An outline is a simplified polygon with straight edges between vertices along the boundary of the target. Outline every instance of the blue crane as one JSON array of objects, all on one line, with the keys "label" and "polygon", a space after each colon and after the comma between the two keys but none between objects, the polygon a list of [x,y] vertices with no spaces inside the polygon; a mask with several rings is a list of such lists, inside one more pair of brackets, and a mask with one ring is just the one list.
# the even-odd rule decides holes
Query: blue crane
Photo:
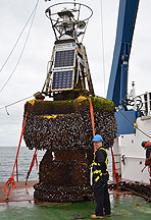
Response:
[{"label": "blue crane", "polygon": [[[134,31],[139,4],[139,0],[120,0],[119,8],[118,19],[116,34],[116,38],[113,57],[111,70],[108,88],[107,95],[107,99],[109,99],[113,101],[117,107],[123,103],[127,96],[128,73],[129,61],[131,50]],[[137,115],[135,111],[133,110],[129,111],[125,109],[125,111],[123,108],[122,114],[116,113],[116,117],[118,126],[118,133],[121,134],[135,133],[135,130],[133,127],[130,122],[132,122],[133,123],[136,119]],[[126,117],[129,118],[129,122],[124,121]]]}]

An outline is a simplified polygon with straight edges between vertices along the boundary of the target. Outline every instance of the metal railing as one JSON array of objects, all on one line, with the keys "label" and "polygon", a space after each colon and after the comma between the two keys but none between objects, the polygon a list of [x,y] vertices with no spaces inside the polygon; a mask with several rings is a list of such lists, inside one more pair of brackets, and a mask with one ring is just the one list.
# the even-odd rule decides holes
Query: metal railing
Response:
[{"label": "metal railing", "polygon": [[143,116],[151,116],[151,92],[147,92],[141,95],[136,97],[137,100],[137,97],[140,97],[142,101],[142,105],[141,110]]}]

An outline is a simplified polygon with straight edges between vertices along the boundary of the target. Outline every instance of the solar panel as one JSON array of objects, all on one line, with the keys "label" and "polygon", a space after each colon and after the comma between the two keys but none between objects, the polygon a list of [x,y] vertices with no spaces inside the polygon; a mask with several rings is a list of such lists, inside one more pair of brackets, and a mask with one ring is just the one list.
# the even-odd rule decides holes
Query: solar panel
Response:
[{"label": "solar panel", "polygon": [[55,62],[54,66],[55,68],[57,67],[61,67],[74,66],[74,58],[75,50],[65,50],[63,51],[56,51],[55,56]]},{"label": "solar panel", "polygon": [[52,86],[52,90],[57,90],[55,91],[64,90],[68,90],[73,89],[74,74],[73,70],[69,70],[65,71],[57,71],[53,72]]}]

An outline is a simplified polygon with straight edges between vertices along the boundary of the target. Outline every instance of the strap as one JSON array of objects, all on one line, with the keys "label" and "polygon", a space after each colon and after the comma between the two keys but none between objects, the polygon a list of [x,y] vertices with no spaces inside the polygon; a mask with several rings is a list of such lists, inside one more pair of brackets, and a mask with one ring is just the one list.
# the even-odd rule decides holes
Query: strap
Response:
[{"label": "strap", "polygon": [[102,174],[101,170],[95,170],[94,172],[93,170],[93,174]]},{"label": "strap", "polygon": [[[10,194],[12,190],[12,189],[16,187],[16,185],[14,177],[15,167],[17,171],[18,169],[18,158],[20,150],[23,137],[26,124],[26,122],[28,115],[28,111],[25,115],[24,119],[23,119],[21,132],[19,141],[18,145],[15,159],[14,164],[12,170],[11,176],[10,177],[6,182],[4,185],[4,189],[6,196],[6,200],[8,200]],[[16,174],[18,174],[17,172]],[[18,180],[18,177],[17,178]]]}]

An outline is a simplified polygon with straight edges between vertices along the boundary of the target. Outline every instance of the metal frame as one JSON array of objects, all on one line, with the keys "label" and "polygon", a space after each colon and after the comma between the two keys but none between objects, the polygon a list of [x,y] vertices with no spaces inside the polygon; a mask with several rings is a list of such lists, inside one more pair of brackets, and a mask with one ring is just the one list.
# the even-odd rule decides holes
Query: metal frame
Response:
[{"label": "metal frame", "polygon": [[[73,9],[67,9],[68,11],[73,12],[73,13],[78,12],[77,18],[75,20],[75,24],[73,21],[73,25],[78,25],[78,22],[80,25],[80,22],[84,22],[85,24],[83,32],[79,32],[79,35],[76,35],[76,40],[80,42],[82,42],[86,31],[89,19],[91,18],[93,14],[93,10],[88,6],[87,5],[75,2],[64,2],[60,3],[54,4],[47,8],[45,12],[46,16],[48,17],[51,22],[52,28],[54,32],[56,40],[58,40],[62,35],[63,37],[63,29],[59,29],[59,26],[56,25],[61,25],[59,19],[53,19],[54,14],[55,15],[58,15],[58,12],[53,13],[51,12],[52,8],[56,7],[57,6],[68,5],[72,5],[74,6]],[[80,19],[80,14],[81,6],[82,6],[86,8],[90,11],[90,15],[87,17],[81,20]],[[78,10],[74,8],[77,6],[79,6]],[[77,26],[77,29],[79,29],[81,28]],[[81,36],[81,41],[80,39]]]},{"label": "metal frame", "polygon": [[129,59],[131,51],[132,42],[133,36],[136,20],[137,13],[139,4],[139,0],[120,0],[117,29],[116,34],[116,38],[113,57],[111,70],[107,94],[107,99],[109,99],[113,100],[116,105],[116,106],[121,105],[123,100],[126,98],[127,94],[128,72]]}]

